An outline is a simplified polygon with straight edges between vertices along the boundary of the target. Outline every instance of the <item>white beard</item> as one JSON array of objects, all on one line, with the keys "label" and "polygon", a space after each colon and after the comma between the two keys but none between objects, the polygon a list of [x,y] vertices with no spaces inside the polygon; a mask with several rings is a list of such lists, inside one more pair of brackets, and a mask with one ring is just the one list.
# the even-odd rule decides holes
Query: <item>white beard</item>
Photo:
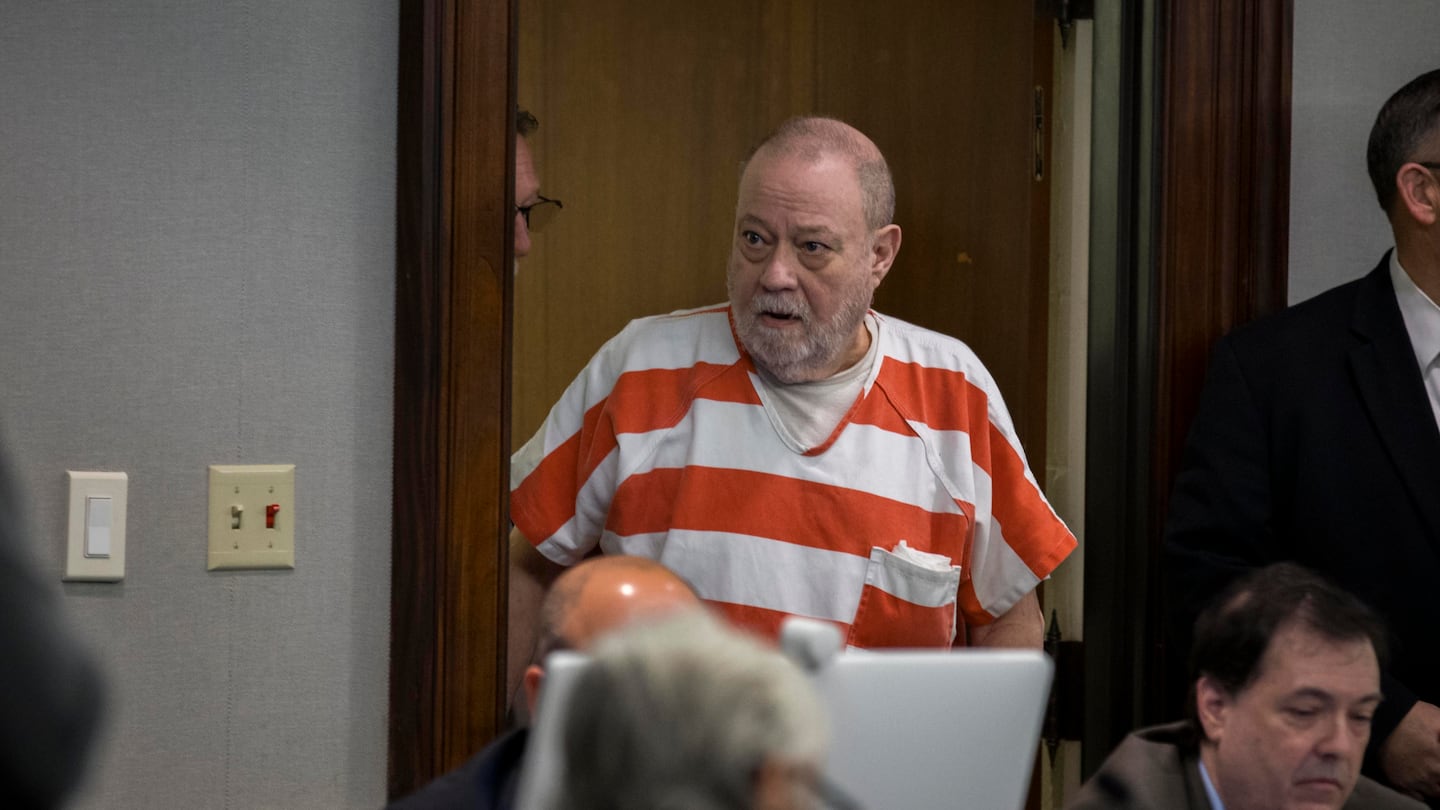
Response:
[{"label": "white beard", "polygon": [[[839,370],[830,368],[852,344],[874,297],[863,276],[854,288],[846,291],[843,306],[827,321],[817,321],[801,293],[759,293],[752,299],[746,312],[735,307],[736,330],[744,347],[756,364],[783,383],[812,382]],[[762,325],[759,320],[761,313],[792,315],[803,323],[801,336],[791,336]],[[731,284],[730,296],[733,305],[736,292]]]}]

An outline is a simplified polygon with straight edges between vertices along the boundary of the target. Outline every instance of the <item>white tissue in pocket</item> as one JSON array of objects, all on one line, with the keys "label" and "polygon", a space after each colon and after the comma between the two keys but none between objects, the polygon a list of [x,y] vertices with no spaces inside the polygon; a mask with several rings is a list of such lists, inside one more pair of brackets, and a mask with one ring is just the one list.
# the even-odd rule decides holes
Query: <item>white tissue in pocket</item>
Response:
[{"label": "white tissue in pocket", "polygon": [[950,558],[945,555],[921,551],[908,546],[906,541],[902,538],[890,553],[920,568],[933,571],[947,572],[959,566],[954,566]]}]

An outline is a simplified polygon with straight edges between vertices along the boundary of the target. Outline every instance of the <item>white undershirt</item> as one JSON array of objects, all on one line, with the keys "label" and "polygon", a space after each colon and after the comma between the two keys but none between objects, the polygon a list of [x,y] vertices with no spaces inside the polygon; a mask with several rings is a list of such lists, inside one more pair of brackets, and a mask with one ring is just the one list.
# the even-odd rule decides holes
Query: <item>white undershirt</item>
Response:
[{"label": "white undershirt", "polygon": [[1436,423],[1440,428],[1440,307],[1419,288],[1401,266],[1396,252],[1391,253],[1390,274],[1404,323],[1422,375]]},{"label": "white undershirt", "polygon": [[786,384],[779,381],[757,366],[757,392],[773,425],[783,442],[794,452],[803,453],[826,442],[856,401],[870,376],[878,354],[878,321],[868,312],[863,323],[870,335],[870,345],[864,357],[854,365],[820,381]]}]

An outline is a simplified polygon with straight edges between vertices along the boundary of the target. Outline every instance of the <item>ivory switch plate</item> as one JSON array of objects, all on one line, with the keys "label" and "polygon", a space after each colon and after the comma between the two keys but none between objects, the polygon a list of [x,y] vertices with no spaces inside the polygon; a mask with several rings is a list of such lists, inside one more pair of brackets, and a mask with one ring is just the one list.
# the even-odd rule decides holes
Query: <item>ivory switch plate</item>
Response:
[{"label": "ivory switch plate", "polygon": [[88,581],[115,582],[124,579],[125,566],[128,477],[124,472],[88,472],[66,471],[69,482],[69,524],[65,581]]},{"label": "ivory switch plate", "polygon": [[207,570],[238,569],[293,569],[295,528],[296,524],[294,465],[210,465],[209,470],[209,546]]}]

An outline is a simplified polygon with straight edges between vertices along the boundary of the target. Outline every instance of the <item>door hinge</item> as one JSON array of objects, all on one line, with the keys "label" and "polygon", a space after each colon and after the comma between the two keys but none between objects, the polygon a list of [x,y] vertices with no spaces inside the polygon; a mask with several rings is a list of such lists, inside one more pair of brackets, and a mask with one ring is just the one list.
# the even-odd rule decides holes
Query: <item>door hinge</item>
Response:
[{"label": "door hinge", "polygon": [[1083,641],[1062,641],[1057,614],[1052,610],[1043,648],[1054,662],[1055,670],[1042,730],[1042,739],[1049,755],[1050,765],[1054,765],[1057,751],[1061,742],[1067,740],[1075,741],[1082,739],[1084,720],[1084,690]]},{"label": "door hinge", "polygon": [[1061,35],[1062,47],[1068,47],[1069,35],[1075,21],[1080,20],[1094,20],[1094,0],[1037,0],[1036,10],[1039,15],[1050,17],[1056,20]]}]

